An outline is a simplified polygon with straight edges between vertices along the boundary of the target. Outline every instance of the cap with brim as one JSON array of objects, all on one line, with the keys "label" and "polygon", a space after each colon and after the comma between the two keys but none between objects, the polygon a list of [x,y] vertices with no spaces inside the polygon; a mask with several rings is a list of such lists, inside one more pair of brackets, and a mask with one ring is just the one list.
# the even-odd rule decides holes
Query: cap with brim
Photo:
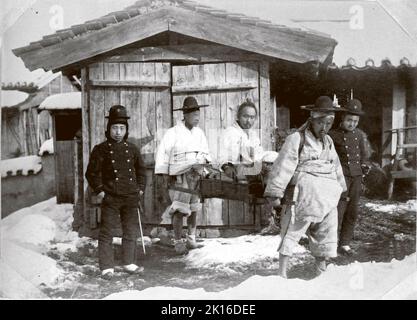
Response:
[{"label": "cap with brim", "polygon": [[198,110],[201,108],[210,106],[208,105],[199,105],[197,101],[194,97],[186,97],[184,101],[183,106],[182,108],[174,109],[172,110],[175,111],[183,111],[184,113],[191,112]]},{"label": "cap with brim", "polygon": [[346,113],[360,116],[365,114],[365,113],[362,109],[362,103],[357,99],[351,99],[344,108]]},{"label": "cap with brim", "polygon": [[312,111],[329,112],[336,112],[345,111],[345,109],[340,107],[335,106],[333,105],[333,101],[327,96],[320,96],[315,102],[315,104],[312,104],[299,107],[304,110]]}]

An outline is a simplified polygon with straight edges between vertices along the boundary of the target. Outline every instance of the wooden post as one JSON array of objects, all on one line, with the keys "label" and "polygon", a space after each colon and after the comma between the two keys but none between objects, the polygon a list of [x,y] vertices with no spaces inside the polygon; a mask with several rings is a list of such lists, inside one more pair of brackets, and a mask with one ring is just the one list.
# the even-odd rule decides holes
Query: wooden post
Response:
[{"label": "wooden post", "polygon": [[[392,113],[392,128],[401,128],[405,127],[406,109],[406,92],[404,84],[397,79],[393,86],[393,90]],[[404,136],[402,131],[398,131],[396,139],[392,139],[391,150],[391,155],[394,155],[396,152],[396,144],[404,144]]]},{"label": "wooden post", "polygon": [[88,181],[84,178],[88,163],[90,150],[90,137],[89,130],[90,132],[89,101],[89,90],[86,84],[88,80],[88,71],[85,67],[81,71],[82,95],[82,149],[83,169],[80,174],[82,174],[83,188],[82,203],[82,207],[84,219],[84,225],[89,225],[89,215],[87,210]]}]

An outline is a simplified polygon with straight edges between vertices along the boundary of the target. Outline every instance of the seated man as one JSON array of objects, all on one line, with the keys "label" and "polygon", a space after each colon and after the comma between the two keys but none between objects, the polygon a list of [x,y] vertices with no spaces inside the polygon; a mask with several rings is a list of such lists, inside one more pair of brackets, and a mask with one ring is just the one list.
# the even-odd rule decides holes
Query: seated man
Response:
[{"label": "seated man", "polygon": [[237,114],[237,120],[233,125],[227,128],[222,136],[222,148],[219,157],[219,165],[221,170],[229,177],[241,181],[245,181],[248,176],[255,176],[262,173],[262,163],[263,157],[267,154],[270,159],[271,156],[270,151],[266,153],[262,148],[259,137],[259,131],[252,129],[258,114],[256,106],[248,100],[239,106]]}]

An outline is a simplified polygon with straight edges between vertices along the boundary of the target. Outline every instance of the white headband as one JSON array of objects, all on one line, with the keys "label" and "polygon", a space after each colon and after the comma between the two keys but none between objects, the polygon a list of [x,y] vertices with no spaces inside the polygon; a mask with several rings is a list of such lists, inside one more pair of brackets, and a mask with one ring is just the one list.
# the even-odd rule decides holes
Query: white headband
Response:
[{"label": "white headband", "polygon": [[311,111],[310,113],[310,117],[313,119],[325,117],[330,117],[335,118],[335,113],[332,111]]}]

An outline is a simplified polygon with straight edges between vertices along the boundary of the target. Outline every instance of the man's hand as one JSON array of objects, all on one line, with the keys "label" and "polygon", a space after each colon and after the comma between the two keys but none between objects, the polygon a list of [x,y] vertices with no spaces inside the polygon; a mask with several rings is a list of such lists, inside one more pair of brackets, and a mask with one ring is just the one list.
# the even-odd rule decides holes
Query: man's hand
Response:
[{"label": "man's hand", "polygon": [[105,194],[105,192],[103,191],[98,194],[96,195],[93,194],[91,197],[91,203],[94,204],[101,204],[104,198]]},{"label": "man's hand", "polygon": [[222,170],[224,171],[225,175],[233,179],[237,176],[237,174],[236,170],[234,166],[230,164],[225,164],[227,165],[223,165]]},{"label": "man's hand", "polygon": [[279,208],[281,205],[281,199],[277,197],[266,197],[266,199],[271,206],[275,209]]}]

